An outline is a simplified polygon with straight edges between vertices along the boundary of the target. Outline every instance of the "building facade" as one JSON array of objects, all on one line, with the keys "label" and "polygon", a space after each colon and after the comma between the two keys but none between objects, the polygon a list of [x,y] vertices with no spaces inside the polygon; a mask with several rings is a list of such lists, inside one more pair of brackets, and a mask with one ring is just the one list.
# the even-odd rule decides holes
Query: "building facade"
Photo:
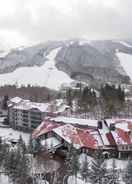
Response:
[{"label": "building facade", "polygon": [[21,129],[26,131],[35,129],[43,120],[47,115],[48,117],[48,113],[51,113],[51,105],[48,103],[40,103],[30,102],[32,101],[22,99],[18,97],[14,97],[16,98],[11,99],[8,104],[8,117],[10,126],[16,129]]},{"label": "building facade", "polygon": [[25,130],[25,131],[32,130],[39,126],[39,125],[44,119],[47,116],[53,117],[58,115],[61,114],[65,114],[69,113],[70,108],[62,102],[64,101],[62,100],[56,100],[49,103],[41,103],[31,102],[30,100],[26,100],[18,97],[17,97],[10,99],[10,101],[8,103],[8,118],[10,126],[16,129]]}]

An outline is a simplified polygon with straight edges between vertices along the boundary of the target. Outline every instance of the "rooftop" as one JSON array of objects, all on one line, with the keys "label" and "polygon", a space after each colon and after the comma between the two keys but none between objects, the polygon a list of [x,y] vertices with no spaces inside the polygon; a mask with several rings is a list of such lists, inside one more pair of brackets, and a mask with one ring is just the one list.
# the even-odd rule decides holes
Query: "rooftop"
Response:
[{"label": "rooftop", "polygon": [[73,118],[69,117],[57,116],[59,117],[51,118],[50,119],[51,121],[58,122],[58,123],[61,122],[67,124],[68,124],[77,125],[75,124],[82,125],[96,128],[98,127],[98,120],[85,119]]},{"label": "rooftop", "polygon": [[32,138],[38,138],[38,137],[47,133],[53,130],[53,129],[58,127],[61,126],[61,125],[57,123],[53,123],[48,121],[44,121],[33,131],[32,136]]},{"label": "rooftop", "polygon": [[54,132],[62,138],[67,142],[71,144],[77,149],[85,147],[94,149],[98,147],[96,146],[99,146],[99,142],[100,143],[93,134],[89,131],[89,132],[79,128],[77,128],[69,124],[66,124],[66,125],[58,127],[58,128],[53,129],[53,133]]}]

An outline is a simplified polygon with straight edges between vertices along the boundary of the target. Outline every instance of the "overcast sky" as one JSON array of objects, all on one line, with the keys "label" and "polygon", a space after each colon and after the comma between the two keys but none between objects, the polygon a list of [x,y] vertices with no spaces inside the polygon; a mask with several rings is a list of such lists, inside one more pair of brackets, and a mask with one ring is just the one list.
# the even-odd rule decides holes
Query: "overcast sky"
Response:
[{"label": "overcast sky", "polygon": [[34,44],[48,40],[63,39],[76,38],[99,39],[124,38],[132,38],[132,0],[0,0],[0,45],[7,47],[7,46],[14,47],[21,45],[27,45]]}]

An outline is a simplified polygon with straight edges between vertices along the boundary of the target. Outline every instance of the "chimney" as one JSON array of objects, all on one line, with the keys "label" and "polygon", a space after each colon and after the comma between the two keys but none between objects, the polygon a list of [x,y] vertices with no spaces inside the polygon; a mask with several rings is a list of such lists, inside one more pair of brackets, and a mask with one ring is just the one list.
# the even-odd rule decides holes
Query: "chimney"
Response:
[{"label": "chimney", "polygon": [[115,128],[115,124],[110,124],[110,129],[111,131],[115,131],[116,127]]},{"label": "chimney", "polygon": [[102,129],[103,127],[102,121],[98,121],[98,129]]}]

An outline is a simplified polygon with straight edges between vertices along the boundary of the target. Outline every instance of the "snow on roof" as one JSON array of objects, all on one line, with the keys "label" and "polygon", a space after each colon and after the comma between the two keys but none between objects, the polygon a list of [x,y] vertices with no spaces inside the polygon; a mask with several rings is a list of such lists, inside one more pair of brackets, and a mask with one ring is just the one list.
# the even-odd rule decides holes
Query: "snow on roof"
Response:
[{"label": "snow on roof", "polygon": [[118,128],[122,129],[126,132],[130,131],[129,130],[128,123],[126,122],[122,123],[118,123],[116,124],[116,128]]},{"label": "snow on roof", "polygon": [[13,107],[14,109],[25,110],[37,109],[42,112],[49,112],[50,104],[48,103],[40,103],[32,102],[28,100],[22,100],[21,102],[17,104]]},{"label": "snow on roof", "polygon": [[114,141],[111,133],[109,129],[105,123],[103,123],[103,125],[102,129],[98,129],[99,132],[101,136],[103,143],[105,146],[109,146],[114,144]]},{"label": "snow on roof", "polygon": [[132,139],[131,135],[132,131],[132,119],[114,119],[110,120],[106,120],[110,127],[110,124],[114,124],[115,126],[115,130],[110,132],[112,133],[112,134],[114,138],[117,145],[128,144],[132,144]]},{"label": "snow on roof", "polygon": [[132,123],[132,119],[126,119],[128,118],[124,119],[126,118],[122,119],[124,118],[120,119],[118,118],[114,118],[112,119],[108,119],[104,120],[106,121],[108,126],[112,125],[110,124],[115,124],[115,125],[119,123],[123,124],[126,123]]},{"label": "snow on roof", "polygon": [[117,145],[131,144],[129,143],[131,143],[130,138],[126,132],[121,129],[118,128],[114,131],[112,131],[112,134],[115,140]]},{"label": "snow on roof", "polygon": [[65,110],[71,108],[67,105],[63,104],[64,105],[61,105],[55,113],[61,113],[65,111]]},{"label": "snow on roof", "polygon": [[63,104],[64,103],[64,99],[57,99],[55,100],[56,106],[59,106]]},{"label": "snow on roof", "polygon": [[58,127],[61,126],[61,125],[54,122],[55,123],[47,121],[43,121],[33,132],[32,134],[32,138],[38,138],[38,137],[47,133],[53,130],[53,129]]},{"label": "snow on roof", "polygon": [[98,144],[97,140],[93,137],[94,136],[89,133],[91,132],[87,132],[82,129],[78,128],[75,127],[69,124],[66,124],[66,125],[58,127],[58,128],[53,129],[53,133],[54,132],[62,138],[67,142],[71,144],[73,144],[73,146],[77,149],[85,147],[89,148],[94,149],[98,146]]},{"label": "snow on roof", "polygon": [[75,125],[75,124],[88,126],[91,127],[96,127],[97,129],[98,125],[98,120],[83,119],[74,118],[68,117],[58,116],[60,117],[52,118],[50,119],[56,122],[62,122],[66,124],[71,124]]},{"label": "snow on roof", "polygon": [[15,97],[11,99],[10,98],[10,102],[15,103],[15,104],[20,103],[23,99],[19,97]]},{"label": "snow on roof", "polygon": [[132,131],[132,123],[128,122],[124,122],[126,123],[117,123],[115,127],[115,131],[111,131],[113,136],[115,140],[117,145],[130,144],[132,144],[132,135],[131,137]]}]

